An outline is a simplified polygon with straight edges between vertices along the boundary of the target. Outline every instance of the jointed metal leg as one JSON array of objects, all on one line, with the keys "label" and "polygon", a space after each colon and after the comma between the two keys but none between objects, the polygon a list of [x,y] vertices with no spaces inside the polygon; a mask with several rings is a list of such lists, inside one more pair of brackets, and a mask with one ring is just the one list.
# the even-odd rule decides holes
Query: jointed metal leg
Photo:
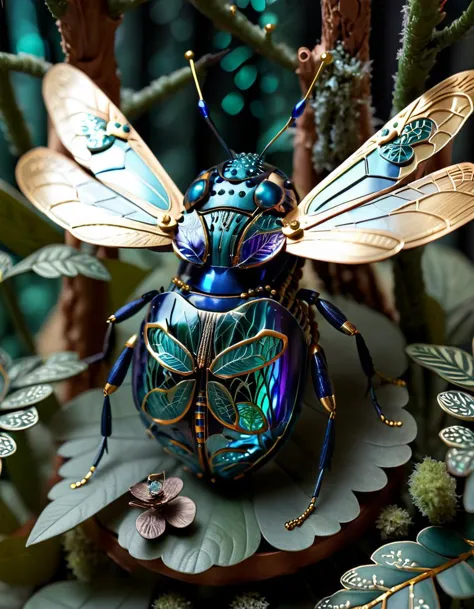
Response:
[{"label": "jointed metal leg", "polygon": [[112,433],[112,417],[110,399],[110,395],[116,391],[122,385],[131,363],[134,347],[138,336],[134,335],[125,343],[125,346],[112,368],[108,376],[106,384],[103,391],[104,398],[101,421],[101,431],[102,439],[92,465],[87,473],[81,480],[71,484],[71,488],[75,489],[84,485],[92,476],[99,464],[105,452],[108,452],[108,439]]},{"label": "jointed metal leg", "polygon": [[312,363],[312,379],[315,391],[322,405],[329,415],[320,456],[317,479],[309,505],[303,513],[295,519],[289,521],[284,525],[288,530],[292,530],[297,526],[301,526],[305,521],[314,511],[316,506],[316,502],[320,492],[325,472],[329,469],[333,452],[334,446],[335,418],[336,414],[336,403],[331,381],[329,375],[325,355],[323,350],[318,344],[314,343],[312,347],[313,358]]},{"label": "jointed metal leg", "polygon": [[85,360],[88,364],[92,364],[107,358],[112,345],[111,344],[112,335],[114,326],[132,317],[152,301],[155,296],[159,294],[159,290],[153,290],[144,294],[139,298],[123,306],[107,319],[108,328],[104,340],[102,351],[87,358]]},{"label": "jointed metal leg", "polygon": [[373,378],[378,375],[384,382],[391,382],[395,384],[404,384],[403,381],[392,380],[376,372],[370,353],[363,337],[359,331],[336,306],[326,300],[320,299],[318,293],[310,290],[303,289],[298,293],[297,297],[307,302],[316,306],[318,310],[325,320],[337,330],[349,336],[355,337],[360,361],[363,370],[368,380],[368,390],[370,394],[372,403],[381,421],[385,424],[391,427],[398,427],[402,426],[402,422],[388,419],[384,414],[378,402],[373,385]]}]

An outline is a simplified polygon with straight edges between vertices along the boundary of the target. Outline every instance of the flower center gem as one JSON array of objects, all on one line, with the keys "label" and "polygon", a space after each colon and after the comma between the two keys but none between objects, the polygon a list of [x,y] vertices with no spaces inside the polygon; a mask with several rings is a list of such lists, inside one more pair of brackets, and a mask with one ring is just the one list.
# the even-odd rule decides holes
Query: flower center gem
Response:
[{"label": "flower center gem", "polygon": [[148,482],[148,490],[149,494],[153,497],[157,497],[162,494],[163,490],[163,483],[157,480],[153,480]]}]

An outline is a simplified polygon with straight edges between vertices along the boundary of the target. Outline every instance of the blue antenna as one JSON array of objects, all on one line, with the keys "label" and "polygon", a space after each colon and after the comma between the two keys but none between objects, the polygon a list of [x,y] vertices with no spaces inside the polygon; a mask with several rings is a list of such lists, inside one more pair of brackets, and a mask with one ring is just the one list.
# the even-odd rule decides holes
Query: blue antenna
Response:
[{"label": "blue antenna", "polygon": [[314,77],[305,95],[294,107],[290,117],[284,126],[270,141],[259,156],[261,160],[266,152],[273,144],[287,129],[293,125],[297,118],[301,117],[306,107],[306,103],[316,83],[323,68],[333,62],[333,57],[331,53],[327,52],[321,54],[320,60],[320,64]]},{"label": "blue antenna", "polygon": [[201,115],[209,126],[216,137],[226,151],[230,158],[234,158],[233,154],[218,131],[210,115],[210,112],[207,104],[203,97],[196,71],[194,59],[194,52],[191,49],[184,54],[185,59],[189,61],[190,66],[196,89],[199,97],[198,106]]}]

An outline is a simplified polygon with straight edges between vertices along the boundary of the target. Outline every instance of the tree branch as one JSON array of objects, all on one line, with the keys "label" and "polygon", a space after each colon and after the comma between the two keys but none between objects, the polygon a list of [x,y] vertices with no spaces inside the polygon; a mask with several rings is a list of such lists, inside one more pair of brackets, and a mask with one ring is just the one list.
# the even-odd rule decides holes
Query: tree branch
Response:
[{"label": "tree branch", "polygon": [[39,57],[25,53],[21,53],[17,55],[4,52],[0,52],[0,69],[8,71],[14,71],[24,73],[36,77],[43,77],[52,64]]},{"label": "tree branch", "polygon": [[212,21],[217,28],[228,31],[234,36],[252,48],[260,54],[289,70],[293,71],[297,69],[298,65],[297,53],[287,45],[283,43],[276,43],[273,39],[272,35],[250,21],[238,10],[232,11],[227,1],[219,0],[189,0],[198,10]]},{"label": "tree branch", "polygon": [[474,1],[471,1],[468,7],[461,16],[450,25],[439,31],[435,31],[433,34],[433,40],[438,51],[442,50],[447,47],[450,46],[459,40],[470,31],[474,24]]},{"label": "tree branch", "polygon": [[30,150],[33,146],[31,135],[21,110],[17,102],[14,90],[11,81],[9,71],[0,67],[0,115],[4,123],[6,134],[8,139],[14,148],[15,154],[20,155]]},{"label": "tree branch", "polygon": [[[139,91],[130,93],[123,95],[122,100],[121,109],[128,118],[134,118],[147,111],[156,103],[166,98],[184,88],[188,83],[192,81],[192,74],[189,67],[184,67],[168,75],[162,76],[152,82],[146,87]],[[217,54],[208,54],[199,59],[196,63],[195,66],[198,73],[202,72],[220,61],[228,52],[227,50]]]}]

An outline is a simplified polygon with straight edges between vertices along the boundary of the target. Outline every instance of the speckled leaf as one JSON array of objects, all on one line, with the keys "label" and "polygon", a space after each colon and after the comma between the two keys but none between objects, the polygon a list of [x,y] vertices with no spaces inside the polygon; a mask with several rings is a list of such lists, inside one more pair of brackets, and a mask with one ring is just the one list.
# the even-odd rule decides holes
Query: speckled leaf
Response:
[{"label": "speckled leaf", "polygon": [[474,419],[474,397],[464,392],[456,391],[447,391],[439,394],[437,398],[439,404],[442,409],[449,414],[459,419],[473,421]]},{"label": "speckled leaf", "polygon": [[474,432],[465,427],[459,426],[452,426],[442,430],[439,435],[441,439],[446,445],[451,447],[466,448],[474,447]]},{"label": "speckled leaf", "polygon": [[440,376],[449,382],[462,387],[474,388],[474,358],[468,353],[455,347],[424,344],[412,344],[406,348],[408,355],[419,364],[435,372]]},{"label": "speckled leaf", "polygon": [[0,433],[0,458],[4,458],[8,457],[12,455],[16,452],[17,448],[15,441],[8,434]]},{"label": "speckled leaf", "polygon": [[467,476],[474,470],[474,449],[467,450],[452,448],[446,453],[446,462],[447,470],[452,474],[456,476],[463,477]]},{"label": "speckled leaf", "polygon": [[53,387],[49,385],[35,385],[33,386],[18,390],[10,394],[0,405],[0,410],[12,410],[28,406],[42,402],[53,393]]},{"label": "speckled leaf", "polygon": [[79,275],[83,275],[94,279],[106,281],[110,280],[110,275],[108,271],[105,267],[96,257],[85,254],[68,245],[51,245],[42,248],[33,254],[27,257],[4,274],[4,279],[30,271],[34,272],[39,275],[46,278],[57,278],[61,276],[72,277]]},{"label": "speckled leaf", "polygon": [[7,393],[9,389],[10,383],[10,379],[7,372],[4,367],[0,364],[0,400],[3,400],[4,397]]},{"label": "speckled leaf", "polygon": [[8,369],[8,373],[12,383],[18,376],[26,374],[43,363],[43,361],[41,357],[37,355],[20,358],[15,360]]},{"label": "speckled leaf", "polygon": [[399,541],[387,544],[376,550],[371,556],[371,560],[377,564],[399,569],[413,569],[428,570],[437,567],[445,562],[444,558],[416,542],[410,541]]},{"label": "speckled leaf", "polygon": [[87,369],[87,364],[79,360],[77,354],[70,352],[52,354],[46,362],[42,365],[25,374],[17,376],[13,384],[14,387],[19,388],[42,383],[49,383],[61,381],[75,376],[81,373]]},{"label": "speckled leaf", "polygon": [[8,431],[19,431],[27,429],[37,424],[39,420],[39,415],[37,409],[32,407],[28,409],[6,414],[0,415],[0,429]]},{"label": "speckled leaf", "polygon": [[76,581],[69,581],[57,582],[43,588],[34,594],[25,604],[24,609],[149,609],[154,583],[150,581],[136,581],[124,575],[114,580],[101,577],[94,583],[88,583]]},{"label": "speckled leaf", "polygon": [[8,352],[3,349],[0,346],[0,364],[3,368],[8,370],[11,367],[12,363],[12,359]]}]

